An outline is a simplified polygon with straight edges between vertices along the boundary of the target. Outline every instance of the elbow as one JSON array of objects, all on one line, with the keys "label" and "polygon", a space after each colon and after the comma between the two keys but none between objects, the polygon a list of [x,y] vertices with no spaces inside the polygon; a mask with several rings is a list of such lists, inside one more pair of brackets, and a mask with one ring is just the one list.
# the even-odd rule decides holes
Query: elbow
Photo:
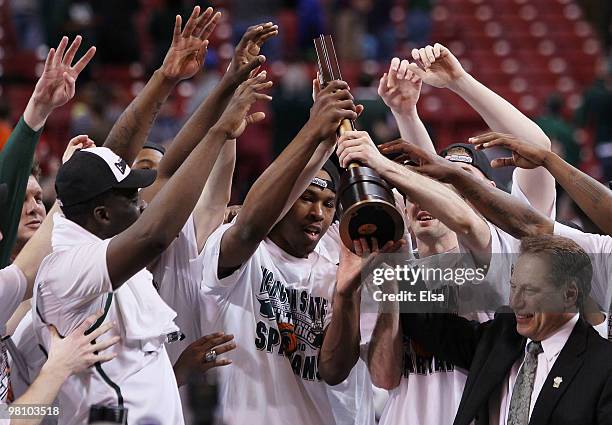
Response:
[{"label": "elbow", "polygon": [[401,379],[401,374],[392,374],[390,370],[382,374],[380,371],[376,371],[370,370],[371,377],[373,385],[379,388],[389,391],[394,389],[399,386]]},{"label": "elbow", "polygon": [[333,386],[337,385],[343,382],[347,378],[350,373],[350,369],[346,370],[342,370],[343,368],[334,367],[328,366],[323,365],[325,364],[320,364],[319,369],[319,374],[321,377],[328,385]]}]

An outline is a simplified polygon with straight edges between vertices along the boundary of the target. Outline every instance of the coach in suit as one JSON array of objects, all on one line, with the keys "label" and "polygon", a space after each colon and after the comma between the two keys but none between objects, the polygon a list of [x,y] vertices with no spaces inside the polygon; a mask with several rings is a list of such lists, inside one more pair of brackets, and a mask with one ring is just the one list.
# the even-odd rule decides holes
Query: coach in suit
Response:
[{"label": "coach in suit", "polygon": [[480,324],[449,314],[436,314],[402,315],[402,327],[404,334],[438,357],[452,362],[458,367],[470,370],[454,425],[468,425],[475,419],[477,424],[498,425],[567,425],[612,424],[612,343],[604,339],[578,315],[585,297],[589,294],[592,271],[590,259],[576,243],[563,237],[547,235],[522,239],[519,257],[515,264],[511,279],[510,309],[506,308],[496,314],[494,320]]}]

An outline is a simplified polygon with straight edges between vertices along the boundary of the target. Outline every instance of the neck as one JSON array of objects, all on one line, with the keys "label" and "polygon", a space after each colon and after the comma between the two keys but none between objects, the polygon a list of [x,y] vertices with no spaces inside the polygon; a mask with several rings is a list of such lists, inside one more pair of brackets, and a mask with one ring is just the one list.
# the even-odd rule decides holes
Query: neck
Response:
[{"label": "neck", "polygon": [[267,237],[273,242],[280,248],[292,256],[298,258],[307,258],[309,253],[304,252],[300,252],[290,245],[286,239],[282,237],[279,233],[275,232],[271,232]]},{"label": "neck", "polygon": [[416,239],[419,256],[422,258],[437,254],[441,254],[458,249],[458,241],[455,233],[450,232],[441,237],[429,239],[430,238]]}]

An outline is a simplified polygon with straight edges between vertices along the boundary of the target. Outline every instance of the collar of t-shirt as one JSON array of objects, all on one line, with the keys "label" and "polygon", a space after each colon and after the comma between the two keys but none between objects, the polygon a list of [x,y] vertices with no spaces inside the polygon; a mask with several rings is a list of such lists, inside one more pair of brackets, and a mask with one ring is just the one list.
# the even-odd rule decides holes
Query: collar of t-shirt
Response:
[{"label": "collar of t-shirt", "polygon": [[[126,340],[140,341],[144,351],[154,351],[161,347],[165,341],[168,334],[179,331],[174,321],[176,314],[161,298],[153,286],[151,273],[144,269],[134,275],[118,289],[114,291],[117,306],[123,319]],[[52,244],[54,252],[80,245],[91,243],[101,242],[102,240],[77,224],[57,213],[54,217],[54,226],[52,236]]]}]

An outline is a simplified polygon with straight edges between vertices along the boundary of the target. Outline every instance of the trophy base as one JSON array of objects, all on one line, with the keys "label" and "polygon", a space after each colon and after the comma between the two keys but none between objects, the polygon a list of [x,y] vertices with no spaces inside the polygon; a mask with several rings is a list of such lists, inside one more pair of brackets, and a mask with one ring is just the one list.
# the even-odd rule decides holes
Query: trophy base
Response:
[{"label": "trophy base", "polygon": [[353,241],[364,237],[371,245],[371,239],[376,238],[380,249],[389,241],[397,241],[403,237],[404,224],[402,215],[398,210],[395,205],[380,199],[366,199],[351,205],[348,209],[344,211],[340,223],[339,232],[342,241],[347,248],[353,251]]}]

